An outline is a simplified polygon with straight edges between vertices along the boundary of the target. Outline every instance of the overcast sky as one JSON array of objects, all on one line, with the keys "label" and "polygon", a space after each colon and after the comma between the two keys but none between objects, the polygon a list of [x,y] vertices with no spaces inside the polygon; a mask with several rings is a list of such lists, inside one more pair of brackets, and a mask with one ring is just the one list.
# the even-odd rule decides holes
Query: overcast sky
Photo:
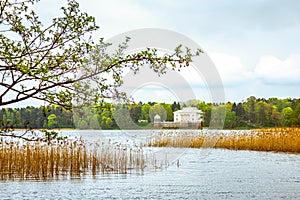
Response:
[{"label": "overcast sky", "polygon": [[[210,56],[218,69],[224,85],[226,100],[233,101],[241,101],[252,95],[259,97],[278,97],[282,98],[289,97],[299,98],[300,90],[300,1],[294,0],[283,1],[279,0],[253,0],[249,1],[231,0],[189,0],[185,1],[173,0],[132,1],[128,0],[114,0],[110,1],[100,0],[88,1],[81,1],[82,8],[95,17],[100,27],[99,34],[108,38],[126,31],[142,28],[159,28],[172,30],[185,35],[199,44]],[[201,94],[196,96],[201,98]]]},{"label": "overcast sky", "polygon": [[[156,28],[172,30],[186,36],[201,46],[215,64],[223,81],[226,101],[241,101],[252,95],[265,98],[274,97],[284,98],[289,97],[299,98],[300,87],[300,0],[253,0],[249,1],[231,0],[188,0],[184,1],[176,0],[147,0],[143,1],[133,0],[80,0],[81,10],[86,12],[95,17],[100,28],[95,37],[103,37],[107,39],[119,34],[136,29],[147,28]],[[149,101],[155,100],[170,101],[176,100],[163,88],[147,86],[143,92],[142,87],[134,94],[136,100]],[[54,14],[60,6],[53,3],[57,1],[41,0],[38,7],[45,18]],[[199,91],[196,95],[197,99],[210,100],[206,96]]]}]

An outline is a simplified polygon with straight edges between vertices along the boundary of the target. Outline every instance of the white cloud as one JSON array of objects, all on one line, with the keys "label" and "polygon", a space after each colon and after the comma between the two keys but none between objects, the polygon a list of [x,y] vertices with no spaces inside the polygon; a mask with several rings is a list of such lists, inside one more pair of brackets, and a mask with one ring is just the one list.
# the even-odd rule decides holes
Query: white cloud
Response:
[{"label": "white cloud", "polygon": [[252,72],[243,65],[239,57],[223,53],[210,53],[209,55],[216,66],[222,79],[222,80],[225,85],[231,85],[236,84],[247,81],[248,80],[252,77]]},{"label": "white cloud", "polygon": [[299,83],[300,81],[300,54],[293,54],[289,56],[284,60],[282,60],[274,56],[270,55],[266,55],[262,57],[261,58],[258,63],[254,71],[258,77],[269,83],[284,84],[295,83]]},{"label": "white cloud", "polygon": [[[298,38],[300,32],[299,19],[300,13],[298,0],[283,5],[280,1],[270,1],[248,2],[235,0],[223,2],[217,4],[210,1],[173,1],[169,0],[161,1],[157,0],[149,1],[116,0],[112,1],[96,0],[87,1],[79,0],[81,10],[95,17],[100,29],[94,36],[108,39],[112,36],[134,29],[150,27],[155,28],[164,28],[173,30],[190,37],[201,45],[205,51],[212,51],[209,55],[215,64],[223,81],[228,100],[233,100],[245,99],[251,95],[268,97],[269,96],[278,96],[287,97],[299,94],[300,66],[300,54],[290,55],[294,52],[300,52],[300,42]],[[201,77],[202,70],[196,71],[190,67],[177,74],[168,74],[162,77],[167,85],[180,93],[191,90],[184,87],[179,87],[178,83],[183,83],[187,86],[197,86],[196,96],[203,100],[208,89],[202,86],[206,86],[206,77]],[[38,3],[42,19],[48,19],[58,15],[62,2],[48,0]],[[163,98],[166,93],[151,93],[155,89],[142,93],[142,88],[136,92],[135,96],[139,96],[143,99],[152,99]],[[142,84],[147,80],[160,82],[148,74],[142,77]],[[201,63],[201,67],[212,69]],[[135,78],[133,83],[138,83]]]}]

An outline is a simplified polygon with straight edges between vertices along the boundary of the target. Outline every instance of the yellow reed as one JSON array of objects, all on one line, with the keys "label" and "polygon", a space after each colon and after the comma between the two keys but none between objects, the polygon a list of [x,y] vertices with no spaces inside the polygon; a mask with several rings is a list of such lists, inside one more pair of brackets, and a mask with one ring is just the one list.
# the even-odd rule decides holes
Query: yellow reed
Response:
[{"label": "yellow reed", "polygon": [[28,143],[22,146],[12,143],[0,145],[0,180],[25,180],[29,179],[38,180],[48,180],[57,179],[63,177],[68,178],[79,177],[90,174],[95,175],[103,173],[131,173],[133,169],[141,173],[145,167],[144,162],[145,157],[142,151],[133,153],[133,150],[129,148],[123,148],[110,145],[96,145],[87,147],[83,144],[77,144],[77,143],[57,145],[58,144],[44,144],[37,142],[35,143]]},{"label": "yellow reed", "polygon": [[296,127],[292,128],[274,128],[258,129],[254,129],[250,131],[232,131],[229,133],[225,133],[221,131],[217,131],[209,133],[200,133],[196,134],[190,133],[185,132],[181,133],[176,132],[176,133],[161,134],[157,137],[148,142],[148,146],[163,147],[169,146],[173,147],[196,148],[200,148],[204,147],[204,141],[217,141],[213,145],[207,147],[218,148],[223,148],[237,150],[245,150],[268,151],[283,152],[300,153],[300,128]]}]

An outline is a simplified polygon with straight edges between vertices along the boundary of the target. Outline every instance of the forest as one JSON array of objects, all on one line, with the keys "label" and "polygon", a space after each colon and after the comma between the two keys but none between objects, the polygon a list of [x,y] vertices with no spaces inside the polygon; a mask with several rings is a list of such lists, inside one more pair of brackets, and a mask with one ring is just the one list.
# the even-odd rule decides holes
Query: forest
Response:
[{"label": "forest", "polygon": [[196,107],[204,112],[204,127],[208,127],[211,119],[211,114],[214,108],[216,112],[220,109],[226,109],[226,116],[224,122],[224,128],[229,129],[236,129],[241,128],[246,129],[251,128],[274,127],[294,127],[300,125],[300,99],[290,98],[281,99],[277,98],[271,98],[267,99],[251,96],[244,101],[236,103],[232,102],[222,103],[218,104],[214,103],[209,103],[199,100],[190,100],[186,102],[163,103],[151,102],[146,103],[114,104],[106,102],[90,107],[77,109],[67,110],[58,105],[46,105],[38,107],[29,106],[25,108],[2,108],[0,111],[0,117],[1,129],[8,128],[45,128],[49,129],[56,128],[98,129],[116,129],[131,128],[124,125],[119,127],[122,121],[135,123],[135,128],[150,128],[155,114],[159,114],[163,121],[173,121],[173,112],[186,106],[192,106]]}]

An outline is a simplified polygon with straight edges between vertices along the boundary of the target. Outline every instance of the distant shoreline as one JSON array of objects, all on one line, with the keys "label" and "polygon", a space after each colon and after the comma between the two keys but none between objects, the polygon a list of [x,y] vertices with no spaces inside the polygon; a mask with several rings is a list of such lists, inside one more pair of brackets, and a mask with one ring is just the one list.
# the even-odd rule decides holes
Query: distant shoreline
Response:
[{"label": "distant shoreline", "polygon": [[[50,128],[52,129],[44,128],[32,128],[28,129],[22,128],[15,128],[11,129],[14,131],[18,131],[35,130],[33,131],[44,130],[62,131],[69,130],[103,130],[107,131],[108,130],[112,131],[115,130],[177,130],[175,131],[182,130],[196,130],[209,129],[209,127],[202,127],[201,129],[187,128],[188,127],[182,128],[173,128],[175,129],[169,128],[164,128],[160,127],[160,128],[155,127],[149,128],[150,127],[145,128],[141,127],[140,129],[87,129],[69,128]],[[258,128],[240,127],[235,127],[237,128],[229,129],[226,128],[222,129],[218,129],[221,130],[253,130]],[[269,127],[264,127],[267,128]]]}]

